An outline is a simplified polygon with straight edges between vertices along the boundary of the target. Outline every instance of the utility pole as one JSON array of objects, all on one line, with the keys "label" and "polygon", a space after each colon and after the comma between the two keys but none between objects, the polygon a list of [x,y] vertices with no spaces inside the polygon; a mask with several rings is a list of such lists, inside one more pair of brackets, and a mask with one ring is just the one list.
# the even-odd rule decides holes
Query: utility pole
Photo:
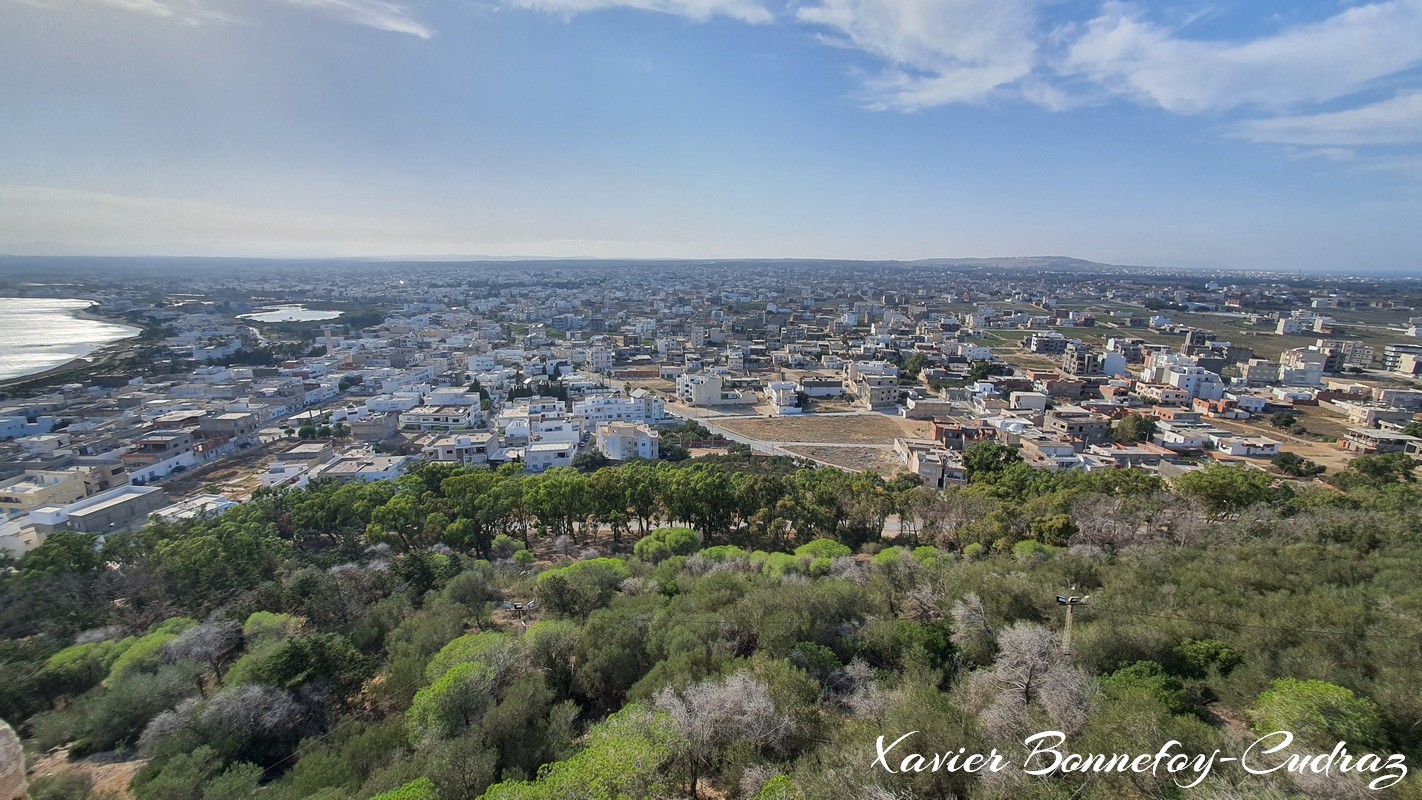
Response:
[{"label": "utility pole", "polygon": [[1090,599],[1090,595],[1083,597],[1058,595],[1056,599],[1058,606],[1065,606],[1065,623],[1062,647],[1062,655],[1071,656],[1071,642],[1073,615],[1073,611],[1076,606],[1084,604]]}]

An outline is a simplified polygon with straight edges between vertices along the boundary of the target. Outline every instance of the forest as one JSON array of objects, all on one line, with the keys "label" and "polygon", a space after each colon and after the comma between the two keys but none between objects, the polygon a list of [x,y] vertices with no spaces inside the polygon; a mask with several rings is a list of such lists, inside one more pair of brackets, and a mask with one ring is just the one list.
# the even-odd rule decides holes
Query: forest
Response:
[{"label": "forest", "polygon": [[[1000,752],[1020,763],[1026,735],[1059,730],[1083,753],[1149,753],[1173,739],[1188,753],[1238,753],[1266,732],[1291,730],[1301,752],[1353,751],[1422,756],[1422,496],[1407,458],[1362,456],[1326,484],[1282,481],[1258,469],[1213,465],[1168,482],[1141,470],[1054,473],[1027,468],[1011,449],[979,443],[965,455],[970,485],[949,490],[747,455],[542,473],[426,465],[395,481],[264,491],[218,518],[151,523],[137,534],[100,537],[59,531],[21,559],[0,563],[0,716],[14,726],[32,757],[64,746],[71,761],[143,759],[130,788],[137,800],[337,800],[894,799],[921,798],[1422,798],[1418,775],[1374,791],[1368,775],[1285,771],[1258,776],[1221,767],[1189,790],[1164,773],[886,771],[874,766],[876,738],[908,734],[933,751]],[[77,768],[33,781],[34,799],[114,797]],[[1076,596],[1069,643],[1059,596]]]}]

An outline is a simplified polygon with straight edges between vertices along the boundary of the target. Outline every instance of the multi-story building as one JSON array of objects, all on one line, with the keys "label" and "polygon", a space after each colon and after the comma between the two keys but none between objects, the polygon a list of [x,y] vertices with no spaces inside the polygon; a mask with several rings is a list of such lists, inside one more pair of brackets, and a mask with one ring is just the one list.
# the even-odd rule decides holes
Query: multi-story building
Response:
[{"label": "multi-story building", "polygon": [[1322,378],[1327,366],[1328,354],[1309,348],[1294,348],[1281,352],[1279,359],[1279,382],[1287,386],[1318,386],[1322,384]]},{"label": "multi-story building", "polygon": [[572,402],[572,414],[583,419],[593,425],[611,422],[627,422],[647,424],[656,424],[667,420],[664,400],[643,389],[635,389],[628,397],[612,396],[588,398]]},{"label": "multi-story building", "polygon": [[1224,384],[1220,376],[1215,373],[1200,367],[1169,367],[1164,377],[1167,384],[1181,390],[1186,393],[1187,399],[1192,400],[1197,398],[1211,401],[1220,399],[1224,392]]},{"label": "multi-story building", "polygon": [[686,405],[708,406],[740,402],[741,398],[737,395],[728,396],[724,389],[724,379],[718,374],[682,374],[676,381],[677,396]]},{"label": "multi-story building", "polygon": [[131,449],[121,455],[121,459],[129,470],[135,471],[144,467],[165,462],[193,452],[195,443],[192,433],[186,430],[156,431],[145,434],[134,441]]},{"label": "multi-story building", "polygon": [[0,517],[14,516],[27,513],[40,506],[61,506],[83,499],[87,495],[85,478],[78,469],[64,470],[28,470],[22,476],[0,483]]},{"label": "multi-story building", "polygon": [[1344,438],[1339,443],[1339,448],[1362,455],[1382,454],[1407,452],[1409,448],[1422,443],[1422,439],[1398,432],[1375,429],[1355,429],[1347,430]]},{"label": "multi-story building", "polygon": [[772,381],[765,384],[764,391],[767,400],[771,405],[775,413],[781,415],[795,415],[803,412],[799,400],[797,383],[789,381]]},{"label": "multi-story building", "polygon": [[496,436],[491,432],[482,433],[454,434],[441,437],[422,449],[422,454],[426,461],[458,464],[462,466],[482,466],[488,463],[491,452],[497,448]]},{"label": "multi-story building", "polygon": [[936,440],[923,440],[895,438],[895,449],[908,471],[921,477],[925,486],[939,489],[965,485],[967,481],[966,470],[960,453],[948,449]]},{"label": "multi-story building", "polygon": [[1047,413],[1044,418],[1043,428],[1057,437],[1070,442],[1080,451],[1091,445],[1104,443],[1110,440],[1110,419],[1104,416],[1084,411],[1056,410]]},{"label": "multi-story building", "polygon": [[476,420],[476,412],[473,406],[461,405],[426,405],[414,407],[400,414],[399,420],[402,428],[424,431],[435,430],[459,430],[473,427]]},{"label": "multi-story building", "polygon": [[1028,352],[1041,355],[1060,356],[1066,351],[1069,340],[1059,332],[1050,331],[1046,332],[1035,332],[1022,340],[1021,347]]},{"label": "multi-story building", "polygon": [[250,412],[226,412],[199,419],[199,429],[202,433],[225,437],[237,444],[248,444],[255,443],[260,426],[260,422],[256,415]]},{"label": "multi-story building", "polygon": [[660,455],[660,438],[658,433],[645,424],[636,424],[621,422],[615,422],[599,425],[596,430],[596,446],[601,453],[613,461],[623,461],[633,458],[656,460]]},{"label": "multi-story building", "polygon": [[856,397],[856,405],[868,408],[876,408],[898,404],[900,393],[898,383],[899,371],[897,367],[884,361],[869,361],[867,362],[849,362],[846,372],[848,380]]},{"label": "multi-story building", "polygon": [[573,442],[552,442],[543,441],[529,443],[524,449],[525,456],[525,468],[528,472],[539,473],[551,468],[571,466],[577,450],[577,444]]},{"label": "multi-story building", "polygon": [[1375,349],[1359,340],[1329,339],[1318,339],[1315,344],[1316,348],[1321,351],[1335,350],[1342,354],[1343,365],[1364,368],[1370,366],[1375,356]]},{"label": "multi-story building", "polygon": [[1383,356],[1383,368],[1388,371],[1405,375],[1413,375],[1422,374],[1422,345],[1394,343],[1385,346]]}]

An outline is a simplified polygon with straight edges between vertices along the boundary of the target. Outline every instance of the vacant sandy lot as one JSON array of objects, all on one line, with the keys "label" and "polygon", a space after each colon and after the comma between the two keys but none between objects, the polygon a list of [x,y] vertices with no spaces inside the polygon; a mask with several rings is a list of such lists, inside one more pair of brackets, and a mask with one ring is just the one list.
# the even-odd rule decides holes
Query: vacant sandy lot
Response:
[{"label": "vacant sandy lot", "polygon": [[886,478],[890,478],[906,469],[898,456],[891,448],[883,447],[801,445],[787,445],[783,449],[796,455],[802,456],[849,470],[875,472]]},{"label": "vacant sandy lot", "polygon": [[767,419],[729,419],[716,421],[716,425],[739,435],[766,442],[787,442],[891,445],[896,437],[925,438],[931,433],[931,423],[875,414],[839,415],[811,415],[795,417],[779,417]]}]

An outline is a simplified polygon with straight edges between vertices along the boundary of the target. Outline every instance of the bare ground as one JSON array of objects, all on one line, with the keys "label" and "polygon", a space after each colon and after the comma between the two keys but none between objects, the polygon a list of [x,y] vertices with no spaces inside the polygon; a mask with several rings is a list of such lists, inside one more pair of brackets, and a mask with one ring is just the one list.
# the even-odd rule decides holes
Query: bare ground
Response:
[{"label": "bare ground", "polygon": [[800,444],[802,445],[786,445],[783,449],[792,453],[849,470],[874,472],[886,478],[892,477],[905,469],[898,456],[892,449],[884,447],[828,446]]},{"label": "bare ground", "polygon": [[717,425],[741,436],[767,442],[846,444],[870,444],[891,445],[896,437],[925,438],[931,433],[931,423],[875,414],[858,414],[854,415],[809,415],[797,417],[779,417],[768,419],[738,419],[718,420]]},{"label": "bare ground", "polygon": [[135,774],[146,763],[146,759],[120,760],[110,754],[101,754],[71,761],[68,748],[57,748],[34,759],[30,771],[29,779],[31,783],[38,778],[74,772],[87,774],[93,781],[93,794],[107,793],[119,800],[132,800],[133,796],[129,788]]}]

